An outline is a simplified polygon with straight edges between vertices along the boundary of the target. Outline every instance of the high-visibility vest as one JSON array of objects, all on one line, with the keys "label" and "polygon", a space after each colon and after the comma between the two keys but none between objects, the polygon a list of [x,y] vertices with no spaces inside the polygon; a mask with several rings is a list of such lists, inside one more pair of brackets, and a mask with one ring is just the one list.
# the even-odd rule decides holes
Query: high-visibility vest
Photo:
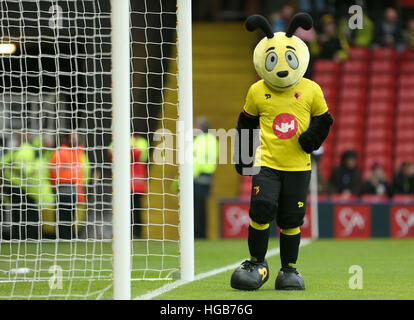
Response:
[{"label": "high-visibility vest", "polygon": [[217,167],[217,161],[219,153],[219,146],[218,142],[216,138],[213,134],[208,133],[204,133],[194,138],[193,145],[193,174],[195,180],[201,173],[209,174],[213,174]]},{"label": "high-visibility vest", "polygon": [[[139,136],[132,136],[130,141],[131,149],[131,167],[130,165],[131,173],[131,193],[145,193],[147,188],[147,171],[148,149],[148,144],[147,140],[143,137]],[[112,144],[111,142],[109,153],[110,158],[112,159]]]},{"label": "high-visibility vest", "polygon": [[54,206],[55,199],[49,178],[49,159],[40,156],[39,149],[28,143],[23,143],[15,150],[13,150],[4,155],[2,160],[4,169],[3,173],[5,179],[9,181],[12,185],[19,187],[42,208]]},{"label": "high-visibility vest", "polygon": [[65,145],[63,145],[51,155],[51,169],[50,173],[51,178],[51,182],[53,185],[66,184],[73,184],[77,186],[78,194],[78,201],[83,202],[85,201],[85,196],[83,190],[84,178],[84,174],[82,158],[78,148],[71,148]]}]

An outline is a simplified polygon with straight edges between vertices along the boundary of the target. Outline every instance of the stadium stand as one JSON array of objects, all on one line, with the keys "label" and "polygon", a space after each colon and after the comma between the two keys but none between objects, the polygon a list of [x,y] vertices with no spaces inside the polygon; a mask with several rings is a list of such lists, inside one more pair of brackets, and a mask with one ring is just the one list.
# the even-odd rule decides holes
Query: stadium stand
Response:
[{"label": "stadium stand", "polygon": [[[327,181],[333,168],[339,164],[341,154],[348,149],[354,150],[358,156],[358,166],[362,172],[364,180],[368,177],[373,165],[378,162],[383,168],[387,178],[391,183],[395,172],[404,161],[414,162],[414,106],[414,50],[403,49],[400,53],[394,48],[375,48],[371,49],[355,47],[351,47],[349,51],[349,59],[341,63],[331,60],[317,59],[314,64],[312,78],[321,86],[329,108],[335,119],[335,123],[328,138],[323,144],[324,154],[319,164],[322,178]],[[243,177],[240,186],[240,199],[250,199],[251,177]],[[372,202],[381,202],[386,200],[387,196],[363,195],[362,200]],[[412,196],[394,195],[393,200],[405,202],[408,198],[412,200]],[[332,195],[330,200],[341,199],[339,195]]]},{"label": "stadium stand", "polygon": [[[400,54],[393,48],[380,48],[370,49],[351,47],[349,55],[349,59],[341,65],[331,61],[317,61],[314,66],[314,80],[319,83],[324,91],[337,90],[338,102],[333,99],[327,104],[334,112],[336,122],[333,128],[331,137],[324,143],[325,153],[320,164],[320,168],[324,179],[328,179],[333,166],[338,165],[341,153],[348,148],[354,149],[359,157],[359,166],[362,170],[363,176],[367,177],[374,163],[380,163],[383,167],[387,177],[391,182],[395,170],[405,159],[414,163],[414,144],[411,140],[414,132],[414,92],[412,88],[414,81],[414,54],[412,50],[403,50]],[[318,81],[327,77],[320,75],[328,71],[332,78],[341,79],[339,84],[335,81]]]}]

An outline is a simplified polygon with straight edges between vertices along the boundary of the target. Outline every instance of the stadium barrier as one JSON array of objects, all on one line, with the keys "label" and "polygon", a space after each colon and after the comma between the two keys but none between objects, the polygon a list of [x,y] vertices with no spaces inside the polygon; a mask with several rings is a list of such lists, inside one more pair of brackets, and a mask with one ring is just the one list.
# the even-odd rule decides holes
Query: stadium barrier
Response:
[{"label": "stadium barrier", "polygon": [[[347,202],[325,200],[318,203],[318,216],[319,238],[338,238],[342,239],[361,238],[390,237],[393,238],[414,238],[414,202],[391,201],[374,203],[358,200]],[[227,199],[222,199],[219,204],[220,208],[221,238],[247,238],[249,221],[249,200]],[[303,226],[301,228],[303,238],[307,238],[311,237],[312,224],[313,223],[310,212],[310,206],[308,202]],[[273,224],[271,236],[278,236],[279,229]]]}]

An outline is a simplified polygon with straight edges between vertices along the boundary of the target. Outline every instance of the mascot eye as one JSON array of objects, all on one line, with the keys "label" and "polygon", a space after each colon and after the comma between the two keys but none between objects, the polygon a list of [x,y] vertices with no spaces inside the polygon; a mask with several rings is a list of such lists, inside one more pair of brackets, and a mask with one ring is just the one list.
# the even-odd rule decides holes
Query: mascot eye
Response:
[{"label": "mascot eye", "polygon": [[273,70],[277,63],[277,57],[276,53],[272,52],[271,53],[270,52],[266,58],[265,65],[266,70],[269,72]]},{"label": "mascot eye", "polygon": [[298,68],[298,60],[295,54],[291,51],[287,51],[285,55],[286,59],[287,62],[290,67],[295,70]]}]

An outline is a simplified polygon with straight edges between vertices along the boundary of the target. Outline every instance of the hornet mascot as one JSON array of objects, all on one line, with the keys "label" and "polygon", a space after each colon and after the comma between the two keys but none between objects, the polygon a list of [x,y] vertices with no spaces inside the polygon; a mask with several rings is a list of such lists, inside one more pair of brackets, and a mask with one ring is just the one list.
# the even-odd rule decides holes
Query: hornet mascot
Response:
[{"label": "hornet mascot", "polygon": [[[242,175],[253,175],[252,184],[252,192],[249,211],[250,221],[248,236],[248,245],[251,259],[243,262],[231,275],[231,287],[241,290],[257,290],[269,279],[269,268],[265,257],[268,246],[270,224],[275,218],[280,230],[280,250],[281,268],[277,275],[275,282],[275,290],[305,290],[304,280],[296,268],[301,236],[300,228],[304,221],[307,197],[311,173],[311,153],[319,148],[328,135],[333,119],[330,114],[320,86],[316,83],[303,77],[309,64],[310,55],[307,45],[294,34],[299,26],[308,31],[313,26],[312,18],[307,13],[298,13],[291,19],[286,32],[273,33],[269,23],[262,15],[251,15],[246,21],[246,27],[249,32],[260,28],[266,36],[255,47],[253,59],[254,66],[258,74],[262,79],[253,84],[248,91],[245,104],[239,115],[236,129],[237,133],[234,160],[237,172]],[[260,127],[260,146],[254,151],[254,135]]]}]

